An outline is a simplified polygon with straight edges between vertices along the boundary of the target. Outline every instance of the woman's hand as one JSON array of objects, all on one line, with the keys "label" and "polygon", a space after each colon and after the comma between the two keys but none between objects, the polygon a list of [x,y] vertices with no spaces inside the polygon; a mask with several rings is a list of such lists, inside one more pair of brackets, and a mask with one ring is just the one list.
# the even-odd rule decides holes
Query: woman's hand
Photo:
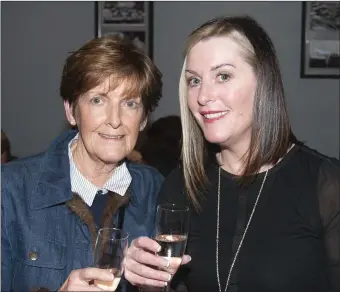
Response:
[{"label": "woman's hand", "polygon": [[108,281],[113,281],[114,277],[113,274],[106,270],[97,268],[84,268],[86,269],[73,270],[69,276],[59,290],[60,291],[102,291],[104,290],[89,283],[93,280]]},{"label": "woman's hand", "polygon": [[[155,241],[147,237],[139,237],[132,242],[127,252],[125,268],[125,278],[133,285],[141,286],[162,287],[167,286],[172,277],[176,272],[179,266],[179,262],[174,259],[169,260],[155,254],[160,251],[160,245]],[[182,257],[181,265],[188,263],[192,259],[186,255]]]}]

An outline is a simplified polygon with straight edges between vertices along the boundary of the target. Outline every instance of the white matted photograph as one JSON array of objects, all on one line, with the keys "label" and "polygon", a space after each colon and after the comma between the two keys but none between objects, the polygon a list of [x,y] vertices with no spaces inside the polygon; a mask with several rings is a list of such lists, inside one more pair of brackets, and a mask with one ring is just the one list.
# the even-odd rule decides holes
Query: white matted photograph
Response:
[{"label": "white matted photograph", "polygon": [[103,18],[103,22],[108,24],[113,23],[145,23],[145,10],[146,2],[142,1],[104,1],[102,9]]},{"label": "white matted photograph", "polygon": [[106,35],[118,35],[122,37],[130,39],[136,46],[142,49],[152,58],[152,28],[153,16],[152,14],[153,2],[147,1],[96,1],[96,36],[98,37]]}]

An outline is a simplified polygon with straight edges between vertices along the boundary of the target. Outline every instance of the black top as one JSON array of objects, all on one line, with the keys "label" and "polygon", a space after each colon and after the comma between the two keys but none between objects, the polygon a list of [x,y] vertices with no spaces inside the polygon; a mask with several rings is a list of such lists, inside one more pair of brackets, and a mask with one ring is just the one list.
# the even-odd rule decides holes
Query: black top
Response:
[{"label": "black top", "polygon": [[97,231],[98,230],[101,228],[101,218],[106,204],[107,198],[107,193],[103,194],[101,190],[99,190],[96,194],[96,195],[90,208],[91,211],[93,216]]},{"label": "black top", "polygon": [[[295,146],[276,166],[269,170],[267,179],[242,247],[227,292],[317,292],[340,291],[340,165],[338,160],[328,158],[304,146]],[[187,249],[187,254],[191,255],[192,261],[177,274],[177,279],[184,281],[190,292],[207,292],[218,291],[216,271],[216,237],[218,165],[214,162],[210,162],[205,169],[210,182],[201,201],[202,211],[198,214],[191,206],[191,218]],[[219,258],[220,279],[223,292],[224,291],[231,262],[250,215],[264,177],[264,173],[258,175],[255,181],[247,187],[241,187],[233,175],[221,170],[221,182]],[[190,204],[183,192],[183,178],[179,167],[164,182],[160,195],[160,203],[165,201],[182,204]]]},{"label": "black top", "polygon": [[[90,209],[93,216],[97,231],[102,227],[103,222],[101,222],[103,216],[104,210],[107,204],[108,199],[108,195],[114,193],[110,191],[106,192],[108,193],[103,193],[103,191],[99,190],[98,190],[91,206]],[[126,206],[125,204],[120,207],[118,212],[118,216],[115,220],[115,224],[114,227],[120,229],[124,228],[123,227],[124,220],[125,214]],[[118,196],[120,195],[116,194],[114,194]]]}]

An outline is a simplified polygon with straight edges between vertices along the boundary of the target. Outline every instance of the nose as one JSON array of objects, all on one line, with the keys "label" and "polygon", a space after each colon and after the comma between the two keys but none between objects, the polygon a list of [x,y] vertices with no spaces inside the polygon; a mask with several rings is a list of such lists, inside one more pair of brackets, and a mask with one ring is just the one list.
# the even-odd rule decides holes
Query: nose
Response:
[{"label": "nose", "polygon": [[199,90],[198,99],[198,103],[203,106],[215,100],[215,95],[213,89],[210,84],[204,83],[202,81],[202,83]]},{"label": "nose", "polygon": [[108,108],[107,117],[107,123],[113,127],[115,129],[119,128],[121,126],[122,122],[121,116],[121,112],[120,108],[118,104],[112,103],[110,107]]}]

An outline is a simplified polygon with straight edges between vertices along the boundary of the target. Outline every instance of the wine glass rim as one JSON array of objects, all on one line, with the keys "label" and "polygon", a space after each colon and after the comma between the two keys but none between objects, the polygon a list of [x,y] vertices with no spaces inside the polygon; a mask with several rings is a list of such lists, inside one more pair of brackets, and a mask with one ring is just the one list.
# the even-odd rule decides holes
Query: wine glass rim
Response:
[{"label": "wine glass rim", "polygon": [[[98,235],[100,235],[111,240],[116,240],[118,241],[125,240],[129,237],[129,233],[123,230],[124,229],[114,228],[107,227],[105,228],[100,228],[98,231]],[[107,236],[103,235],[104,230],[105,231],[110,231],[108,230],[117,231],[115,232],[120,232],[122,236],[120,237],[122,238],[112,238],[111,236]]]},{"label": "wine glass rim", "polygon": [[178,212],[189,211],[189,207],[184,205],[182,205],[171,203],[163,203],[158,205],[158,208],[165,210],[167,210],[173,212]]}]

